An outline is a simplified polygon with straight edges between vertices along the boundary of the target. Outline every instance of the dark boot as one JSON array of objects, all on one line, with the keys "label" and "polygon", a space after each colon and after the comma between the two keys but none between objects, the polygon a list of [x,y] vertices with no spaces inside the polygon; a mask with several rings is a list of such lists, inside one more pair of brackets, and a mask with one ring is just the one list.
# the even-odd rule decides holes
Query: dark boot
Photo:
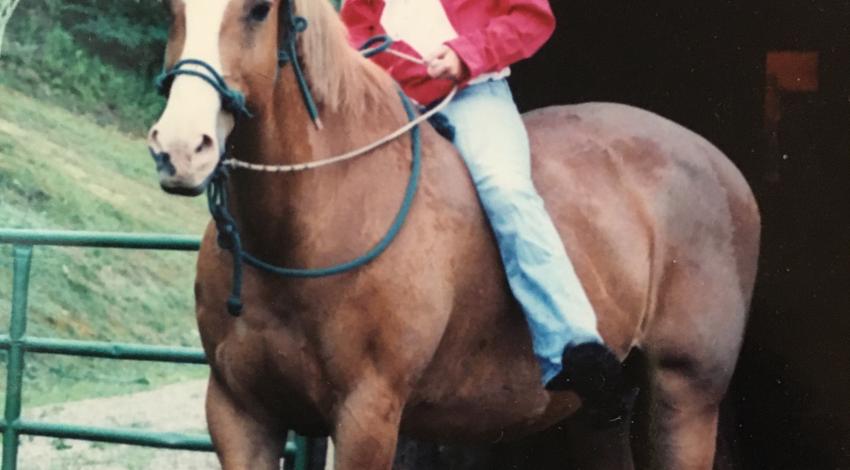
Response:
[{"label": "dark boot", "polygon": [[600,427],[616,425],[627,416],[637,395],[637,389],[630,388],[626,382],[622,365],[618,359],[605,345],[597,343],[584,343],[564,349],[562,371],[545,385],[546,389],[552,391],[571,390],[578,394],[582,400],[583,409],[591,422]]}]

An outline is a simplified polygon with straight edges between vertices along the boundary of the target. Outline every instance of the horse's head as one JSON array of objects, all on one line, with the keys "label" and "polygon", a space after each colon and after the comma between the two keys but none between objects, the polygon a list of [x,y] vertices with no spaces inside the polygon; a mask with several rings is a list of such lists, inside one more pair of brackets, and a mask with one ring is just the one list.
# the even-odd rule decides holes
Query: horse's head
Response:
[{"label": "horse's head", "polygon": [[[180,70],[179,74],[166,75],[162,85],[168,96],[167,107],[149,133],[148,146],[157,164],[161,187],[167,192],[186,195],[196,195],[202,192],[219,164],[228,137],[235,127],[240,109],[270,98],[261,94],[271,94],[277,72],[278,62],[277,52],[281,31],[279,18],[283,0],[171,0],[166,2],[172,18],[164,66],[166,71]],[[216,88],[219,79],[225,85]]]}]

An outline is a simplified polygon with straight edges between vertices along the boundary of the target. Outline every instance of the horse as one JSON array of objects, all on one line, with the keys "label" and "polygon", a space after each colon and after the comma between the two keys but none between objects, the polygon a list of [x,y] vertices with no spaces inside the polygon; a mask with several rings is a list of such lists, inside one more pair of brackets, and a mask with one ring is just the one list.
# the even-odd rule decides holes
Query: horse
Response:
[{"label": "horse", "polygon": [[[278,469],[282,442],[289,431],[333,438],[336,470],[391,469],[399,434],[443,442],[489,442],[522,438],[560,423],[581,422],[581,401],[573,392],[548,392],[543,388],[524,317],[508,289],[498,252],[465,167],[453,146],[426,123],[414,135],[408,134],[339,164],[284,174],[235,168],[221,185],[242,249],[269,264],[308,268],[350,260],[371,248],[393,222],[412,174],[413,146],[421,140],[421,175],[405,224],[383,254],[356,268],[322,277],[285,277],[251,265],[240,271],[242,308],[230,309],[238,252],[221,242],[221,224],[211,223],[202,238],[195,288],[197,322],[210,367],[206,405],[207,425],[224,469]],[[532,146],[534,179],[596,311],[602,336],[621,360],[632,352],[645,358],[643,398],[647,420],[648,468],[707,469],[713,466],[719,407],[736,365],[756,273],[760,232],[759,209],[743,176],[721,151],[693,132],[648,111],[612,103],[587,103],[534,110],[524,116]],[[226,154],[257,165],[302,165],[376,141],[410,120],[392,78],[349,45],[346,32],[331,4],[318,0],[170,0],[171,23],[164,68],[181,64],[196,74],[172,75],[166,107],[147,137],[164,191],[195,196],[206,190]],[[635,468],[627,419],[608,429],[588,427],[570,435],[574,447],[596,448],[603,441],[606,452],[589,452],[581,468]],[[302,92],[306,86],[322,123],[314,122]],[[278,58],[285,42],[298,54],[282,65]]]}]

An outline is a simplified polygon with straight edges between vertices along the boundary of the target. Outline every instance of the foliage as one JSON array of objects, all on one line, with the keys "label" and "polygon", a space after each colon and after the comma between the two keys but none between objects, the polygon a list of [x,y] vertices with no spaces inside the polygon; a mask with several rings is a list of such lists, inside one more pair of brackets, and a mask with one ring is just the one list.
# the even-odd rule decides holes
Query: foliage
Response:
[{"label": "foliage", "polygon": [[163,46],[167,39],[167,14],[160,0],[124,0],[120,1],[108,0],[39,0],[54,5],[59,24],[73,35],[76,40],[87,50],[108,64],[115,65],[123,69],[147,73],[156,72],[159,68]]},{"label": "foliage", "polygon": [[80,47],[108,64],[130,71],[147,71],[158,66],[163,45],[167,37],[167,14],[160,0],[29,0],[22,4],[17,14],[37,24],[41,32],[59,28],[69,33]]},{"label": "foliage", "polygon": [[69,109],[91,115],[102,124],[114,124],[125,130],[141,134],[162,108],[162,100],[154,92],[151,83],[159,68],[158,63],[166,37],[164,13],[158,1],[46,0],[31,0],[22,4],[9,26],[6,53],[3,58],[0,82],[37,97],[54,101]]}]

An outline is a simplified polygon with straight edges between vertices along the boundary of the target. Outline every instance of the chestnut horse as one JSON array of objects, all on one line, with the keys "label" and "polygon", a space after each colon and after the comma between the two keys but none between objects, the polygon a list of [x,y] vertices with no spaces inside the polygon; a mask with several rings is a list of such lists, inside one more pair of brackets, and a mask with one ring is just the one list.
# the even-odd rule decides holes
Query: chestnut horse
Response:
[{"label": "chestnut horse", "polygon": [[[571,392],[549,393],[543,389],[524,317],[510,293],[493,238],[464,165],[452,145],[423,124],[421,182],[408,219],[394,243],[377,259],[355,270],[320,278],[289,278],[246,266],[241,316],[231,316],[224,306],[232,287],[233,252],[218,246],[216,226],[208,226],[199,256],[195,290],[199,328],[211,368],[206,406],[208,423],[219,458],[226,469],[277,469],[282,442],[288,431],[333,437],[336,470],[391,469],[399,433],[444,442],[483,442],[522,437],[553,426],[576,413],[581,401]],[[524,116],[533,146],[533,176],[596,310],[602,336],[622,359],[635,349],[645,355],[651,468],[709,469],[714,459],[719,406],[736,364],[756,270],[760,227],[758,208],[743,176],[718,149],[696,134],[651,113],[623,105],[596,103],[540,109]],[[298,37],[297,51],[325,128],[313,126],[300,93],[293,64],[278,65],[280,43],[295,34],[282,0],[171,0],[172,22],[165,62],[167,69],[185,58],[200,60],[222,75],[228,89],[241,91],[252,117],[237,120],[211,82],[187,75],[174,76],[165,112],[149,133],[149,146],[159,161],[160,183],[167,192],[201,193],[225,153],[258,164],[306,163],[373,142],[409,121],[390,76],[349,47],[344,28],[332,7],[324,0],[294,0],[293,8],[309,25]],[[397,212],[411,172],[411,136],[406,135],[355,160],[289,175],[234,169],[227,181],[228,201],[246,250],[268,263],[298,267],[326,266],[362,255],[382,237]],[[606,439],[607,451],[587,457],[581,468],[633,468],[627,420],[612,431],[587,430],[574,434],[575,439]]]}]

